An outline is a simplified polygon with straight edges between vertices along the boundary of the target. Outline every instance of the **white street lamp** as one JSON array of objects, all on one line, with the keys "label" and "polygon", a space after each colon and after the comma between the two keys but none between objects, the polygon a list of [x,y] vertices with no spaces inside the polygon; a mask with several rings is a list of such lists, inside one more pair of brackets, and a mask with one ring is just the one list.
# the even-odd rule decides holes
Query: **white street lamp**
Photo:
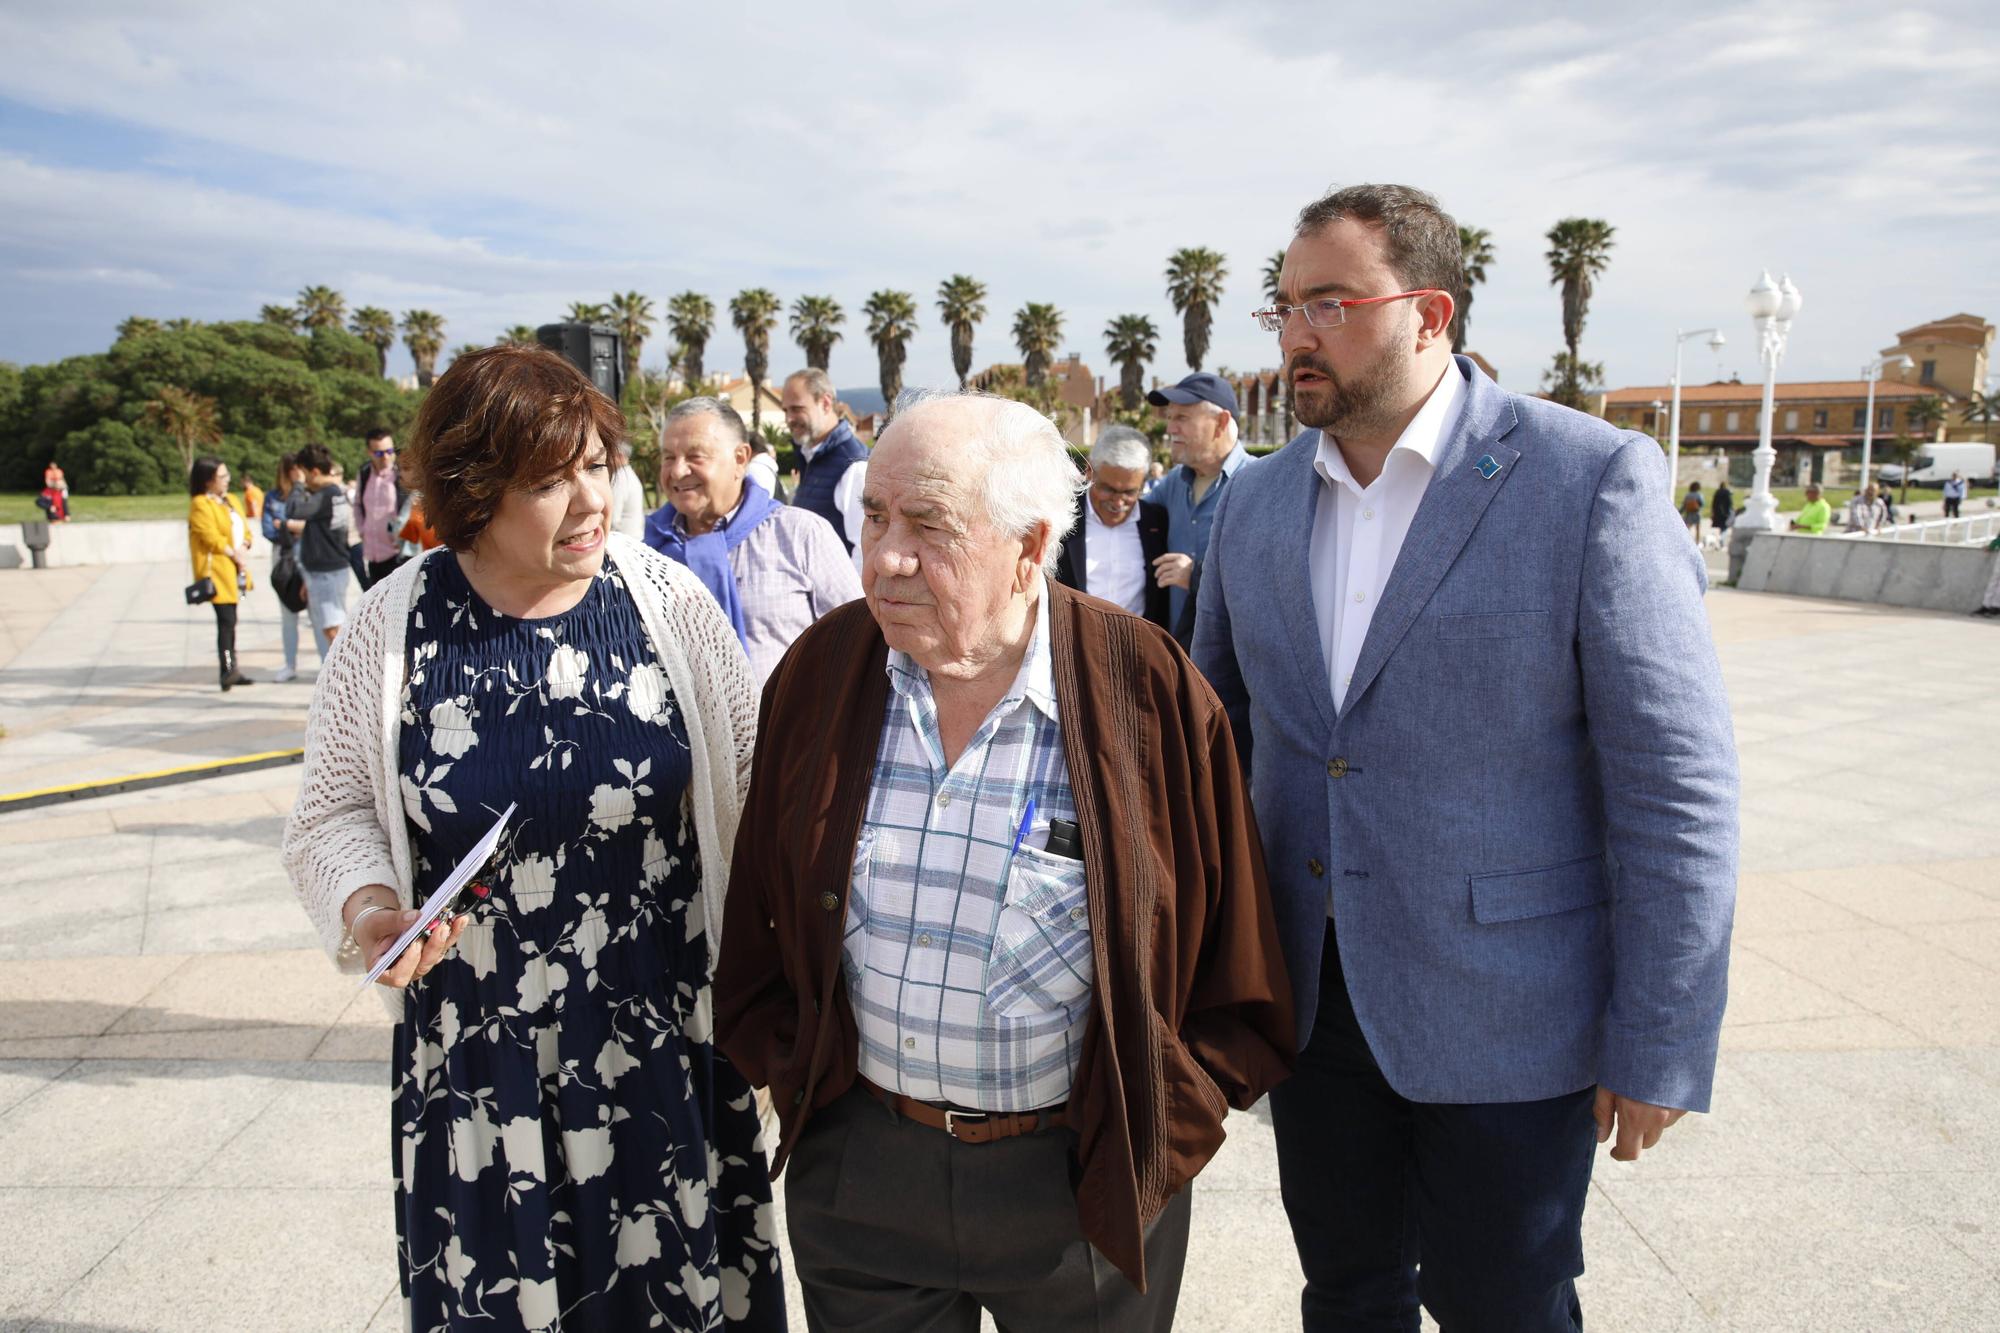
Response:
[{"label": "white street lamp", "polygon": [[1747,531],[1768,530],[1774,526],[1777,504],[1768,484],[1776,456],[1773,444],[1774,397],[1777,370],[1787,344],[1790,328],[1802,303],[1800,293],[1787,275],[1776,284],[1766,270],[1746,298],[1746,306],[1759,331],[1760,353],[1766,372],[1759,427],[1759,442],[1753,454],[1754,473],[1752,494],[1736,527]]},{"label": "white street lamp", "polygon": [[1875,396],[1876,386],[1885,368],[1891,366],[1906,370],[1913,368],[1914,362],[1906,355],[1894,355],[1877,358],[1864,367],[1862,374],[1867,383],[1867,403],[1864,420],[1864,436],[1859,480],[1856,492],[1864,491],[1869,481],[1875,411]]},{"label": "white street lamp", "polygon": [[1682,383],[1682,350],[1685,342],[1692,338],[1709,335],[1709,347],[1718,354],[1727,341],[1719,328],[1704,328],[1690,331],[1677,330],[1674,372],[1671,384],[1672,394],[1669,453],[1670,461],[1670,492],[1678,491],[1678,467],[1680,414]]}]

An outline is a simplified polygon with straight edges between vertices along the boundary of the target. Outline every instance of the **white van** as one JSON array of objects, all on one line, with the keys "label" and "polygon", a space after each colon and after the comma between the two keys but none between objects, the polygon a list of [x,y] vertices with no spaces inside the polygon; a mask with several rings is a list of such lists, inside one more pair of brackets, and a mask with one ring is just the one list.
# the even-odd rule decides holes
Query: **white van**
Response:
[{"label": "white van", "polygon": [[[1952,442],[1927,444],[1916,456],[1914,469],[1910,471],[1909,482],[1914,485],[1940,487],[1956,472],[1969,482],[1979,485],[1993,485],[1996,469],[1996,448],[1993,444]],[[1898,464],[1886,464],[1877,469],[1877,476],[1884,484],[1899,485],[1903,483],[1903,467]]]}]

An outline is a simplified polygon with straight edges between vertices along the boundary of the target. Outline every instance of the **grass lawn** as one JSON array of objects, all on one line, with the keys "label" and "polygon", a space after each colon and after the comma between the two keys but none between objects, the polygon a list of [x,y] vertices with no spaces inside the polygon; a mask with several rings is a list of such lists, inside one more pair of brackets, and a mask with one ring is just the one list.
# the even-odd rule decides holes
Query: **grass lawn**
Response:
[{"label": "grass lawn", "polygon": [[[72,522],[186,519],[190,497],[180,495],[91,497],[72,495],[69,502],[70,516]],[[42,520],[45,516],[36,504],[34,493],[0,493],[0,524]]]}]

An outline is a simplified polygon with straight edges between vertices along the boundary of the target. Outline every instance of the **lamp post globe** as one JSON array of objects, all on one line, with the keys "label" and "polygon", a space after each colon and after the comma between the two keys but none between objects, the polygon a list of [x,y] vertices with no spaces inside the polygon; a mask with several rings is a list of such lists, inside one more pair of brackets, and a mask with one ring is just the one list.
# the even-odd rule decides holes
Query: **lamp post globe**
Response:
[{"label": "lamp post globe", "polygon": [[1778,286],[1772,279],[1767,269],[1746,296],[1746,307],[1752,319],[1761,323],[1776,316],[1782,301]]},{"label": "lamp post globe", "polygon": [[1773,530],[1778,505],[1770,490],[1770,475],[1776,456],[1772,438],[1776,373],[1787,343],[1791,325],[1802,306],[1802,294],[1787,274],[1781,281],[1774,282],[1767,268],[1745,297],[1746,308],[1759,330],[1760,354],[1766,372],[1759,423],[1759,440],[1752,456],[1754,466],[1752,492],[1730,533],[1730,581],[1737,581],[1755,533]]}]

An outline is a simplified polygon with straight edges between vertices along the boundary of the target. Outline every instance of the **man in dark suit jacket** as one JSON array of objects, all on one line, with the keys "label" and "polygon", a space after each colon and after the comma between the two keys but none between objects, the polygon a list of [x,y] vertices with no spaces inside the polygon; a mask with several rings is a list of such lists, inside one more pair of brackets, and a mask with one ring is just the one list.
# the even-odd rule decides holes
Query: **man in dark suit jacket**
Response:
[{"label": "man in dark suit jacket", "polygon": [[[1142,499],[1152,447],[1144,434],[1128,426],[1106,428],[1092,449],[1088,472],[1089,488],[1081,519],[1062,540],[1055,576],[1061,584],[1117,604],[1171,632],[1168,590],[1154,574],[1154,562],[1167,550],[1168,516],[1165,507]],[[1185,647],[1187,635],[1178,635]]]}]

